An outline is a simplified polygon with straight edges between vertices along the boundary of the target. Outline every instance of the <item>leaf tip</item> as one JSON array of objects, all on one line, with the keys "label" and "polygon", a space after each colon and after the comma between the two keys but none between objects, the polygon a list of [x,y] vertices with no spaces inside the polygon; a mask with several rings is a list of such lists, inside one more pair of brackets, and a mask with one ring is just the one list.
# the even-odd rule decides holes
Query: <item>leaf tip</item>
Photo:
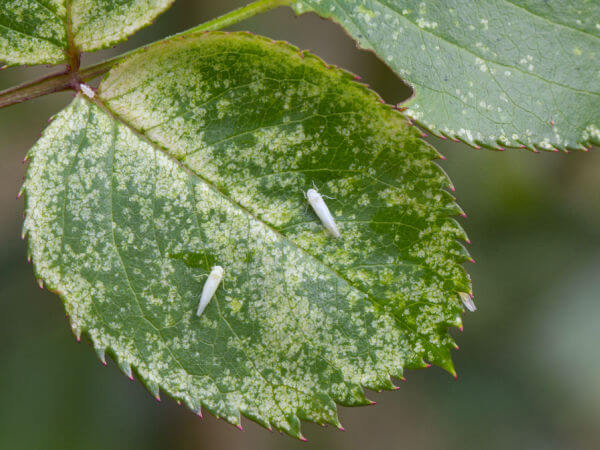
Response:
[{"label": "leaf tip", "polygon": [[94,346],[94,348],[99,359],[101,363],[105,366],[107,366],[106,356],[105,352],[105,348],[97,346]]}]

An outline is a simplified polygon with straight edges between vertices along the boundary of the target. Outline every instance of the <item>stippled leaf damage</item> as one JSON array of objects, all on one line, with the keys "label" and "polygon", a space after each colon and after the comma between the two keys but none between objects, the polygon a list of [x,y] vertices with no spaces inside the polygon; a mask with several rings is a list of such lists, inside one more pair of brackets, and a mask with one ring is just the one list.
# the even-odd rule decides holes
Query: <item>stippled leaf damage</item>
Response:
[{"label": "stippled leaf damage", "polygon": [[[300,419],[339,426],[336,405],[368,405],[362,389],[393,389],[391,377],[402,377],[404,368],[420,368],[431,362],[453,372],[449,350],[455,346],[447,328],[461,325],[459,292],[471,292],[470,281],[461,264],[469,258],[459,241],[467,237],[451,216],[461,213],[447,189],[452,185],[435,162],[439,156],[398,113],[344,72],[288,45],[244,34],[212,33],[169,41],[136,53],[109,73],[93,102],[81,96],[59,114],[30,153],[31,161],[25,186],[27,200],[25,228],[37,274],[62,298],[76,334],[87,333],[101,357],[109,350],[126,374],[133,369],[156,396],[161,389],[199,413],[201,407],[237,425],[241,415],[301,438]],[[325,195],[342,237],[333,239],[309,207],[304,193],[314,185]],[[224,279],[200,318],[195,315],[204,282],[213,265],[224,267]]]},{"label": "stippled leaf damage", "polygon": [[12,65],[19,64],[59,64],[67,61],[68,51],[91,51],[106,47],[121,41],[134,32],[150,23],[170,6],[174,0],[0,0],[0,60]]}]

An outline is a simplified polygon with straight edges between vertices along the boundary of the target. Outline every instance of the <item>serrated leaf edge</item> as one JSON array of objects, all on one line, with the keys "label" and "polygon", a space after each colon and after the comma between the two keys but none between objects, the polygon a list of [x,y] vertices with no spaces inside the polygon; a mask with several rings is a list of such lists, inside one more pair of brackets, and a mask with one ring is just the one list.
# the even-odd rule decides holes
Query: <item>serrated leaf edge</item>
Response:
[{"label": "serrated leaf edge", "polygon": [[[218,418],[218,414],[200,399],[192,399],[185,395],[179,395],[167,391],[158,383],[140,373],[137,368],[119,356],[109,347],[103,347],[99,341],[93,337],[88,329],[81,329],[69,318],[74,333],[79,340],[82,333],[92,343],[101,363],[106,364],[105,356],[107,352],[125,375],[132,379],[135,372],[140,380],[155,398],[160,398],[160,392],[161,388],[178,403],[184,402],[193,412],[201,417],[201,405]],[[232,33],[224,32],[209,32],[227,35],[251,35],[269,44],[283,48],[302,58],[311,58],[322,64],[324,68],[338,71],[343,74],[345,79],[359,88],[382,107],[393,111],[406,121],[406,116],[393,105],[386,104],[380,96],[363,83],[357,82],[360,78],[348,71],[326,63],[319,57],[307,51],[302,51],[287,42],[275,40],[245,32]],[[166,153],[160,146],[148,139],[141,133],[108,109],[98,97],[91,100],[78,94],[82,98],[96,104],[120,123],[126,126],[154,148]],[[223,417],[227,422],[239,427],[241,423],[240,414],[270,430],[272,425],[256,417],[252,417],[238,410],[238,415]],[[295,417],[289,419],[295,424],[289,429],[279,429],[294,437],[305,440],[300,430],[301,411],[296,410]],[[453,191],[453,186],[444,171],[435,163],[435,159],[445,159],[437,150],[424,140],[418,139],[431,149],[434,156],[429,160],[436,168],[444,174],[447,181],[447,187]],[[404,380],[403,368],[399,368],[399,373],[387,373],[387,380],[382,384],[381,389],[386,390],[395,390],[399,388],[391,381],[392,377]],[[422,359],[418,361],[407,362],[404,369],[427,368],[432,365]],[[21,189],[24,195],[26,213],[29,209],[27,187],[28,175]],[[64,294],[55,287],[46,285],[46,288],[60,297],[66,307]],[[452,349],[458,349],[447,329],[445,333],[450,339],[447,347],[448,355]],[[466,273],[462,264],[470,259],[468,252],[465,248],[464,260],[460,260],[456,257],[456,263]],[[453,326],[462,330],[462,320],[458,315],[454,322],[444,325],[449,327]],[[456,372],[450,358],[448,366],[439,365],[455,377]],[[339,429],[343,429],[337,414],[328,422]],[[160,42],[139,50],[134,53],[144,52],[155,45],[167,45],[171,40]],[[462,227],[452,218],[464,236],[462,240],[469,242],[468,238]],[[35,277],[41,278],[35,259],[33,263]],[[197,35],[175,36],[177,40],[197,37]],[[35,156],[32,148],[28,153],[26,160],[33,160]],[[189,172],[189,169],[167,154],[176,163]],[[460,216],[462,211],[452,196],[454,203]],[[328,394],[327,396],[334,406],[337,402]],[[364,391],[365,386],[359,383],[357,387]],[[472,294],[472,286],[467,286],[468,293]],[[26,237],[28,231],[25,227],[22,235]],[[374,404],[365,398],[365,405]],[[441,190],[444,195],[450,195],[449,191]],[[28,255],[32,250],[28,240]],[[313,421],[303,417],[304,421]],[[458,291],[453,295],[459,296]],[[448,215],[449,220],[453,217]]]}]

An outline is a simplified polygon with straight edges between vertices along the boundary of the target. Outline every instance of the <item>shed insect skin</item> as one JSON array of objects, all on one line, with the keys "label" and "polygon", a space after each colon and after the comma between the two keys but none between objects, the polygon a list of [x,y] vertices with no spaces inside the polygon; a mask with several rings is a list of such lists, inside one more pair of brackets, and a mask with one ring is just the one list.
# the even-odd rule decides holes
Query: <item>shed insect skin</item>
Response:
[{"label": "shed insect skin", "polygon": [[95,92],[91,87],[84,83],[81,83],[79,86],[81,92],[89,98],[92,99],[95,97]]},{"label": "shed insect skin", "polygon": [[214,266],[211,271],[203,287],[200,301],[197,312],[197,316],[201,316],[206,307],[214,295],[223,277],[224,273],[224,269],[220,266]]},{"label": "shed insect skin", "polygon": [[471,312],[473,312],[477,310],[477,308],[473,301],[472,297],[470,294],[463,292],[459,292],[459,295],[462,302],[467,309]]},{"label": "shed insect skin", "polygon": [[322,222],[325,228],[336,238],[340,238],[341,236],[338,229],[333,217],[330,212],[320,193],[315,189],[311,188],[307,191],[306,196],[309,203],[315,212]]}]

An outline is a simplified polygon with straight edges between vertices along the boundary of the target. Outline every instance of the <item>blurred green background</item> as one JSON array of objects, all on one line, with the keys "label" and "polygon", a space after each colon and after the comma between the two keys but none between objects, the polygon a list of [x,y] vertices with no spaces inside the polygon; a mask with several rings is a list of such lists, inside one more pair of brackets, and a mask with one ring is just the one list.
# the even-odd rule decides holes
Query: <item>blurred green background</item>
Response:
[{"label": "blurred green background", "polygon": [[[265,430],[245,419],[243,432],[208,415],[203,420],[165,397],[159,405],[138,381],[130,382],[111,361],[105,369],[87,343],[78,344],[71,334],[59,298],[38,288],[26,258],[25,244],[20,238],[23,202],[16,199],[26,167],[20,163],[51,117],[70,101],[72,93],[61,93],[0,110],[0,305],[0,449],[118,450],[123,449],[373,449],[487,449],[599,449],[600,440],[600,153],[536,154],[514,150],[503,152],[478,150],[432,138],[431,142],[448,158],[442,165],[454,181],[458,200],[469,216],[462,222],[473,242],[470,249],[477,263],[470,267],[479,311],[465,316],[465,332],[456,336],[460,349],[454,356],[459,375],[458,381],[439,369],[409,372],[399,392],[368,393],[378,404],[371,407],[339,409],[346,433],[305,423],[306,444]],[[338,26],[310,14],[297,18],[290,10],[280,8],[234,27],[290,42],[360,75],[390,103],[397,103],[411,93],[372,53],[360,51]],[[84,65],[185,29],[247,3],[242,0],[177,0],[176,5],[153,25],[116,48],[84,57]],[[0,89],[46,74],[48,68],[11,68],[0,72]]]}]

